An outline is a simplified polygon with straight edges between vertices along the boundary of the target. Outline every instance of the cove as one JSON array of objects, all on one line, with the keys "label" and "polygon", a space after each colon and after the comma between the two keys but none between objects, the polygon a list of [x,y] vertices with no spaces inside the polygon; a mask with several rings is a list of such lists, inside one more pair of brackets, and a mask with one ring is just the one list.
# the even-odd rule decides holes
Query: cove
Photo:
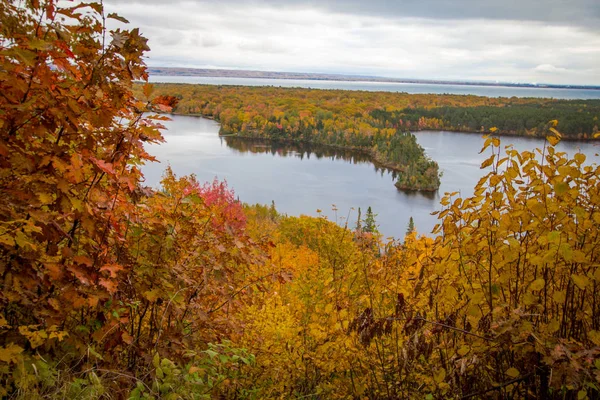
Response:
[{"label": "cove", "polygon": [[[195,174],[200,181],[212,181],[215,177],[226,180],[242,202],[268,204],[274,201],[279,212],[295,215],[317,215],[320,209],[329,219],[355,226],[358,206],[364,211],[370,206],[376,214],[380,230],[385,237],[403,238],[411,215],[419,233],[429,233],[438,220],[431,212],[440,210],[439,202],[444,193],[458,191],[463,197],[471,195],[475,184],[485,172],[478,167],[490,154],[478,154],[483,144],[482,135],[439,131],[423,131],[414,133],[419,143],[430,157],[438,162],[443,173],[440,190],[436,193],[402,192],[394,186],[394,173],[373,164],[368,156],[361,153],[307,145],[299,145],[219,136],[219,123],[200,117],[172,115],[172,120],[164,123],[167,128],[163,133],[166,143],[151,145],[146,149],[161,162],[147,164],[143,169],[146,179],[146,185],[158,187],[163,172],[169,164],[177,175]],[[556,148],[571,155],[581,150],[588,158],[588,162],[597,161],[595,155],[600,149],[592,142],[561,142]],[[517,137],[502,137],[502,144],[513,144],[516,150],[532,150],[543,145],[543,140]]]}]

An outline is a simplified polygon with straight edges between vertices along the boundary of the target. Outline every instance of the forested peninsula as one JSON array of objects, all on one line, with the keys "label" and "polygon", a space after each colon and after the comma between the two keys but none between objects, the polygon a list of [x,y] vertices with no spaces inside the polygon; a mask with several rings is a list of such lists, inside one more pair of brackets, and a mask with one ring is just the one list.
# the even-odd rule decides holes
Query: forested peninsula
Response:
[{"label": "forested peninsula", "polygon": [[[379,165],[398,171],[397,187],[407,190],[436,191],[441,183],[438,164],[427,157],[411,132],[429,129],[484,133],[492,131],[500,135],[544,137],[549,133],[549,121],[558,119],[558,129],[565,139],[591,139],[598,130],[600,114],[600,100],[560,100],[529,98],[491,98],[469,95],[445,95],[310,89],[296,88],[224,86],[181,84],[156,84],[155,88],[160,100],[177,113],[199,115],[217,120],[221,125],[221,134],[241,137],[310,143],[366,152]],[[137,94],[142,97],[141,86],[137,86]]]},{"label": "forested peninsula", "polygon": [[[370,111],[374,99],[361,99],[342,91],[328,91],[270,88],[251,88],[245,87],[166,84],[156,84],[157,102],[173,108],[175,113],[199,115],[220,121],[222,135],[233,135],[244,138],[256,138],[280,141],[309,143],[342,149],[359,151],[370,155],[375,164],[398,172],[397,187],[404,190],[435,191],[440,187],[440,174],[438,164],[426,156],[424,151],[409,130],[393,123],[375,118]],[[137,86],[137,95],[143,97],[141,86]]]}]

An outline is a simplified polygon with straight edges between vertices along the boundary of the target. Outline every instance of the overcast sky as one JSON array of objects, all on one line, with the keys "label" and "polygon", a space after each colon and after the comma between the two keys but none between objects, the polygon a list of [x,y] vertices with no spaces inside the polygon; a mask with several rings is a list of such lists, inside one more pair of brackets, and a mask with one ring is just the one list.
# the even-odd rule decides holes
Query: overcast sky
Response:
[{"label": "overcast sky", "polygon": [[248,0],[182,1],[146,0],[142,2],[127,0],[104,0],[108,12],[116,12],[126,18],[148,38],[151,49],[147,63],[152,66],[243,69],[298,72],[314,72],[371,75],[401,78],[481,80],[489,81],[600,85],[600,0],[317,0],[272,0],[252,1]]}]

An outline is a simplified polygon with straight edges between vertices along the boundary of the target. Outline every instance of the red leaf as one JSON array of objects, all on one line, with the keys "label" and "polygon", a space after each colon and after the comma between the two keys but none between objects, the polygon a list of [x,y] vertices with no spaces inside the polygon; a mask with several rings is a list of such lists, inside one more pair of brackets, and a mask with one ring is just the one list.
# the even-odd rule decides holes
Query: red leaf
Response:
[{"label": "red leaf", "polygon": [[54,4],[52,1],[49,1],[46,6],[46,10],[47,18],[51,19],[49,20],[54,20],[55,13],[55,9]]},{"label": "red leaf", "polygon": [[111,279],[107,279],[101,278],[99,280],[100,285],[106,289],[109,293],[113,294],[116,292],[117,286],[117,282]]},{"label": "red leaf", "polygon": [[97,159],[93,157],[90,157],[90,161],[95,165],[101,170],[106,173],[110,175],[115,175],[115,172],[113,168],[113,164]]}]

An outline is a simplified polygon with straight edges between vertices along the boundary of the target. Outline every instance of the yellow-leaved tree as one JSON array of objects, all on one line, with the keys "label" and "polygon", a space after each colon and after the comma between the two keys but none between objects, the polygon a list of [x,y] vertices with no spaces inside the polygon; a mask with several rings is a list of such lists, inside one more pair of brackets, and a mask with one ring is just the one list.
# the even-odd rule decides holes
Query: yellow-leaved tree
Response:
[{"label": "yellow-leaved tree", "polygon": [[[600,188],[600,168],[580,153],[569,158],[551,145],[558,143],[559,133],[552,130],[548,145],[535,151],[518,152],[508,145],[503,153],[499,138],[487,137],[483,150],[493,152],[481,167],[490,170],[478,183],[473,196],[462,199],[451,193],[443,198],[435,239],[408,234],[403,244],[389,243],[381,255],[365,237],[350,238],[332,223],[307,219],[279,224],[283,243],[272,259],[293,272],[287,287],[278,285],[264,303],[250,310],[252,322],[243,343],[257,355],[256,383],[264,397],[310,396],[332,398],[578,398],[598,398],[600,379]],[[300,259],[298,254],[314,257]]]}]

